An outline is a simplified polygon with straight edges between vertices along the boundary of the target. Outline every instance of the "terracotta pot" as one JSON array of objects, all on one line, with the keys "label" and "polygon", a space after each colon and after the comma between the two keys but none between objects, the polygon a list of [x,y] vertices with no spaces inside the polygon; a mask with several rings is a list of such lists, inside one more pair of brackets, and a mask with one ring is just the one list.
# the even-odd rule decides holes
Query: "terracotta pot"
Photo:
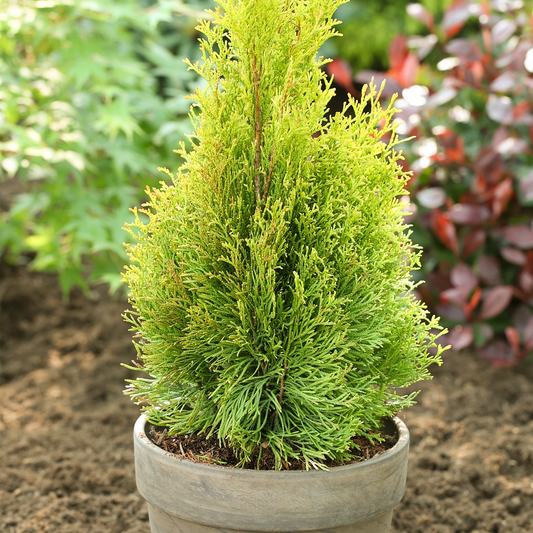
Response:
[{"label": "terracotta pot", "polygon": [[381,455],[366,461],[333,468],[329,471],[260,471],[202,464],[176,458],[155,445],[146,435],[148,423],[142,415],[135,425],[134,438],[136,478],[139,491],[148,502],[151,529],[152,533],[276,532],[327,531],[338,533],[389,533],[393,507],[404,497],[410,433],[404,423],[397,418],[386,422],[385,432],[398,435],[398,441],[394,447]]}]

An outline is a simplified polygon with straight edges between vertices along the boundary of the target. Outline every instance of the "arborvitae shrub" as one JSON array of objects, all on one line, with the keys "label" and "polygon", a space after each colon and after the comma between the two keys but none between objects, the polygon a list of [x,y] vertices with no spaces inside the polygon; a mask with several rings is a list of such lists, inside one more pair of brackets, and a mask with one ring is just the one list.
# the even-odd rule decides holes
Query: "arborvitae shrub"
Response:
[{"label": "arborvitae shrub", "polygon": [[430,377],[427,367],[441,358],[427,354],[439,328],[436,318],[429,318],[422,304],[412,297],[411,269],[418,268],[419,252],[414,250],[403,222],[402,204],[398,201],[407,178],[398,165],[392,108],[382,110],[374,87],[366,90],[361,102],[349,101],[344,112],[327,119],[327,104],[333,93],[320,68],[326,61],[316,57],[320,45],[334,33],[332,15],[342,0],[220,0],[212,22],[201,22],[203,62],[189,66],[206,79],[205,87],[196,91],[191,115],[195,126],[192,151],[180,150],[184,163],[172,183],[148,192],[150,200],[141,211],[149,217],[128,227],[139,242],[128,249],[132,263],[126,271],[133,309],[126,314],[137,334],[138,354],[149,377],[133,380],[127,393],[147,405],[144,410],[152,423],[168,427],[169,434],[207,433],[234,447],[244,463],[265,441],[275,454],[277,468],[295,459],[315,468],[327,458],[343,461],[350,458],[351,438],[379,428],[382,419],[413,403],[414,394],[399,395],[396,389]]}]

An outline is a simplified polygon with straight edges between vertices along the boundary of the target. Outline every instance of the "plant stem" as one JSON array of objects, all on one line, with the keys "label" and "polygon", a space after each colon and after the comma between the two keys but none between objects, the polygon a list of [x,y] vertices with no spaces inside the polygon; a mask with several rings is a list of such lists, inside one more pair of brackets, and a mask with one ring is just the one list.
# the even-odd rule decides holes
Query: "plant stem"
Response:
[{"label": "plant stem", "polygon": [[287,368],[287,362],[285,359],[284,366],[284,371],[281,377],[280,384],[279,401],[281,407],[283,403],[284,379],[286,374]]},{"label": "plant stem", "polygon": [[268,191],[270,186],[273,169],[274,161],[274,148],[273,145],[271,150],[270,157],[270,163],[268,175],[263,191],[263,195],[262,199],[263,205],[266,201],[267,195],[268,195]]},{"label": "plant stem", "polygon": [[256,204],[261,210],[261,180],[260,175],[261,153],[262,129],[262,114],[259,95],[259,89],[262,73],[262,69],[257,69],[257,58],[253,55],[252,62],[255,103],[255,152],[254,167],[255,177],[254,175],[255,189]]}]

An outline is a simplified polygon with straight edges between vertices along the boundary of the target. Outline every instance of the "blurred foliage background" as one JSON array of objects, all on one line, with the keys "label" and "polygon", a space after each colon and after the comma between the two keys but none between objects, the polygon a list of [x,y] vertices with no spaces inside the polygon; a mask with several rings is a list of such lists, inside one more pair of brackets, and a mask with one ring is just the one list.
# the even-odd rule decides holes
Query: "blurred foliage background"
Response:
[{"label": "blurred foliage background", "polygon": [[532,2],[519,0],[455,0],[438,19],[420,4],[409,4],[406,11],[425,26],[423,35],[396,35],[390,48],[389,63],[386,72],[360,71],[355,78],[360,82],[387,78],[387,93],[397,92],[400,96],[394,105],[402,110],[397,119],[405,136],[415,138],[405,144],[405,167],[413,172],[405,199],[413,230],[413,241],[424,246],[422,278],[426,283],[419,288],[419,295],[451,331],[443,340],[457,349],[469,347],[496,365],[509,366],[533,357],[533,27]]},{"label": "blurred foliage background", "polygon": [[[86,288],[91,281],[108,282],[114,291],[119,285],[121,268],[125,261],[123,223],[130,218],[128,208],[142,200],[144,189],[165,177],[156,171],[159,165],[175,169],[180,163],[173,151],[190,128],[187,114],[190,102],[183,98],[193,91],[198,82],[195,75],[187,71],[183,58],[197,59],[196,19],[214,4],[213,0],[182,2],[178,0],[113,0],[0,0],[0,251],[8,260],[29,262],[32,268],[57,272],[66,295],[74,284]],[[331,41],[323,51],[326,56],[347,58],[354,70],[386,68],[389,43],[396,32],[420,30],[420,23],[406,15],[407,0],[387,0],[382,3],[354,0],[338,9],[344,37]],[[424,0],[424,5],[439,14],[448,0]]]},{"label": "blurred foliage background", "polygon": [[[341,57],[348,61],[355,72],[366,69],[388,69],[388,48],[394,36],[400,33],[412,34],[419,33],[423,28],[423,24],[408,15],[406,9],[411,0],[382,0],[378,1],[352,0],[337,10],[337,18],[343,22],[339,30],[344,36],[332,39],[326,46],[324,55],[331,57]],[[442,18],[445,9],[453,0],[421,0],[421,4],[438,19]]]},{"label": "blurred foliage background", "polygon": [[[532,0],[381,0],[352,0],[338,9],[342,35],[327,42],[320,53],[336,60],[325,69],[334,76],[338,93],[331,110],[341,109],[347,91],[358,97],[358,83],[388,79],[385,97],[397,91],[405,135],[418,138],[405,144],[406,168],[413,171],[410,205],[414,241],[424,245],[424,282],[419,294],[452,330],[447,339],[456,348],[471,346],[497,364],[508,365],[527,358],[533,350],[533,71]],[[188,116],[190,101],[184,99],[200,82],[185,66],[183,58],[198,59],[196,20],[216,4],[211,0],[0,0],[0,254],[7,260],[58,273],[65,296],[76,284],[86,290],[91,282],[107,282],[113,291],[120,286],[120,272],[126,260],[123,244],[128,235],[120,228],[131,219],[129,208],[143,201],[145,188],[166,178],[156,167],[178,168],[181,160],[173,151],[191,128]]]},{"label": "blurred foliage background", "polygon": [[75,284],[85,287],[93,280],[108,282],[115,290],[125,258],[122,244],[126,234],[120,229],[129,217],[128,208],[138,202],[145,187],[159,182],[157,166],[177,167],[177,156],[172,152],[189,129],[188,110],[190,103],[183,98],[196,87],[197,80],[182,61],[185,56],[195,59],[198,54],[195,27],[197,18],[211,2],[198,0],[192,5],[163,0],[155,4],[134,0],[44,0],[26,1],[0,0],[0,153],[2,173],[0,188],[0,247],[12,261],[30,260],[33,268],[58,272],[65,294]]}]

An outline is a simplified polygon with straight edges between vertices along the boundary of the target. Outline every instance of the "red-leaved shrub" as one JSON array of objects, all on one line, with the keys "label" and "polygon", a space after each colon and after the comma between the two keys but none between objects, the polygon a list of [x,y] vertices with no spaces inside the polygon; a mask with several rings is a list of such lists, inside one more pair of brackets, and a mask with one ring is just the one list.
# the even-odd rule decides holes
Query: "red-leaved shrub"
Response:
[{"label": "red-leaved shrub", "polygon": [[533,347],[533,62],[532,17],[520,0],[497,0],[492,2],[456,1],[450,6],[438,25],[421,4],[409,4],[408,12],[427,26],[428,35],[414,37],[396,36],[391,46],[389,72],[360,72],[356,78],[359,82],[387,79],[387,94],[397,92],[401,95],[397,103],[405,135],[416,137],[405,144],[406,165],[414,174],[409,186],[414,240],[425,247],[424,276],[426,283],[419,288],[419,293],[433,311],[442,316],[450,331],[446,339],[456,350],[474,345],[481,355],[502,366],[514,364],[531,354]]}]

